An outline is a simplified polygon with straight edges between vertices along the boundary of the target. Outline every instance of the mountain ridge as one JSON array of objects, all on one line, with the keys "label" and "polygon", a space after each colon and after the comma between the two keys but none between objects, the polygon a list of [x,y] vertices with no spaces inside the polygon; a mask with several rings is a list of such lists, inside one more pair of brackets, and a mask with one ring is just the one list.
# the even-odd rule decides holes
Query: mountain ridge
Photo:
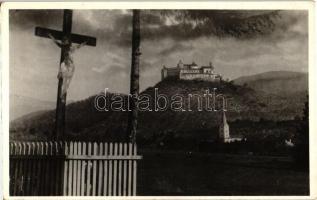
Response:
[{"label": "mountain ridge", "polygon": [[270,94],[278,95],[282,97],[287,97],[295,95],[298,93],[298,95],[302,95],[302,93],[308,91],[308,73],[301,72],[285,71],[271,71],[258,74],[247,76],[243,76],[233,80],[235,84],[241,85],[245,84],[255,90],[264,92]]},{"label": "mountain ridge", "polygon": [[[246,85],[237,85],[233,82],[229,82],[213,83],[201,81],[194,81],[174,80],[170,79],[159,82],[154,86],[148,88],[140,94],[147,94],[153,98],[154,92],[154,88],[158,88],[160,92],[170,97],[172,94],[181,94],[185,96],[189,94],[202,94],[207,89],[217,88],[217,92],[233,98],[233,104],[237,110],[228,110],[227,115],[229,123],[239,120],[248,120],[256,122],[260,120],[268,120],[275,121],[292,120],[296,116],[301,116],[302,110],[305,100],[305,96],[301,96],[294,98],[287,98],[274,95],[269,95],[261,91],[257,91]],[[117,112],[113,111],[105,112],[98,112],[94,106],[95,95],[87,99],[69,104],[66,109],[66,126],[67,138],[86,140],[88,134],[90,139],[101,140],[110,140],[119,141],[125,139],[125,132],[127,124],[127,112]],[[166,132],[172,132],[179,135],[190,135],[200,132],[203,134],[207,133],[219,126],[221,116],[216,112],[197,111],[189,112],[177,112],[169,110],[162,112],[140,112],[139,125],[139,135],[145,138],[151,138],[153,135]],[[53,133],[55,114],[55,110],[51,110],[32,117],[15,121],[10,124],[10,139],[30,139],[49,138]],[[126,102],[127,95],[121,95]],[[115,94],[109,94],[109,98]],[[150,105],[153,106],[153,101]],[[194,106],[198,105],[195,102]]]}]

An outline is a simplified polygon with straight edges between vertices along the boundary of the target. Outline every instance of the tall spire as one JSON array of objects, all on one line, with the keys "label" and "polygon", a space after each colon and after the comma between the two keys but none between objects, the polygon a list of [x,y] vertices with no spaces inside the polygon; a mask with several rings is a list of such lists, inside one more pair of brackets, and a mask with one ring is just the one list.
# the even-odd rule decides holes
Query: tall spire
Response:
[{"label": "tall spire", "polygon": [[219,127],[219,138],[221,142],[226,142],[230,140],[230,136],[229,125],[227,122],[226,115],[225,116],[225,112],[223,109],[222,114],[222,121]]},{"label": "tall spire", "polygon": [[222,112],[222,124],[227,124],[227,121],[224,109]]}]

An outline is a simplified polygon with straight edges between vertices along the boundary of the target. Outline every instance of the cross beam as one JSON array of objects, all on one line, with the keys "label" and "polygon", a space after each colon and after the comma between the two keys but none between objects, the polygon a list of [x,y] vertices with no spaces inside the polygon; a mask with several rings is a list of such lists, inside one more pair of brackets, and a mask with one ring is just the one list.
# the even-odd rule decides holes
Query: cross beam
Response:
[{"label": "cross beam", "polygon": [[[40,27],[36,27],[35,30],[35,35],[41,37],[50,38],[49,35],[50,33],[55,39],[59,40],[63,40],[63,38],[65,35],[65,33],[60,31]],[[70,41],[73,43],[78,43],[78,44],[82,43],[86,41],[86,45],[92,46],[96,46],[96,38],[84,35],[75,34],[71,34],[70,37]]]},{"label": "cross beam", "polygon": [[[35,27],[35,35],[41,37],[49,38],[49,35],[51,35],[57,40],[61,40],[61,42],[69,41],[68,46],[64,45],[61,48],[61,54],[60,65],[64,60],[66,55],[69,51],[71,43],[82,43],[86,42],[86,45],[92,46],[96,46],[96,38],[84,35],[75,34],[71,33],[72,27],[72,10],[64,10],[63,21],[63,31],[59,31],[40,27]],[[66,92],[62,97],[61,95],[63,82],[63,78],[60,76],[58,80],[58,85],[57,100],[56,111],[55,128],[54,133],[55,131],[55,136],[58,140],[63,134],[64,136],[65,119],[66,97]]]}]

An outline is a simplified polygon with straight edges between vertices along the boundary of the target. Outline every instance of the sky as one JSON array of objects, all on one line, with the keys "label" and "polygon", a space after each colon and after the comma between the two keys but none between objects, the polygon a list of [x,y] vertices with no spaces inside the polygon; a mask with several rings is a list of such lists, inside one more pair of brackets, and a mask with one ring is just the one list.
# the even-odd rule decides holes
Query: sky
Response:
[{"label": "sky", "polygon": [[[308,16],[306,11],[296,11],[286,10],[274,11],[270,10],[260,11],[209,10],[201,11],[148,11],[141,11],[141,31],[140,86],[141,90],[154,85],[162,79],[160,71],[163,65],[174,68],[180,59],[185,63],[195,62],[199,65],[206,65],[211,61],[215,67],[215,71],[219,73],[226,79],[233,79],[244,76],[270,71],[289,71],[308,72]],[[74,53],[75,73],[69,89],[67,99],[74,100],[80,100],[96,94],[108,87],[111,92],[129,93],[129,77],[131,61],[132,14],[131,10],[73,10],[73,33],[92,36],[97,38],[97,47],[85,46]],[[57,75],[60,57],[60,49],[49,39],[34,36],[34,27],[39,26],[52,29],[61,30],[63,12],[59,10],[11,10],[9,19],[10,55],[10,95],[29,97],[45,101],[55,101],[57,90]]]}]

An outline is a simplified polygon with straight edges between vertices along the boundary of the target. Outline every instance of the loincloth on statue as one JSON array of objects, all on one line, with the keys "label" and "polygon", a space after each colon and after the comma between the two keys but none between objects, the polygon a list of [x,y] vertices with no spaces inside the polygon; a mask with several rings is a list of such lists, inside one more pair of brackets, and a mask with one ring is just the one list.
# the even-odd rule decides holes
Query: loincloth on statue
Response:
[{"label": "loincloth on statue", "polygon": [[61,95],[63,96],[67,91],[69,87],[71,80],[74,74],[75,67],[73,63],[68,61],[66,65],[65,62],[62,62],[60,66],[60,70],[59,73],[62,78],[63,78],[63,82]]}]

